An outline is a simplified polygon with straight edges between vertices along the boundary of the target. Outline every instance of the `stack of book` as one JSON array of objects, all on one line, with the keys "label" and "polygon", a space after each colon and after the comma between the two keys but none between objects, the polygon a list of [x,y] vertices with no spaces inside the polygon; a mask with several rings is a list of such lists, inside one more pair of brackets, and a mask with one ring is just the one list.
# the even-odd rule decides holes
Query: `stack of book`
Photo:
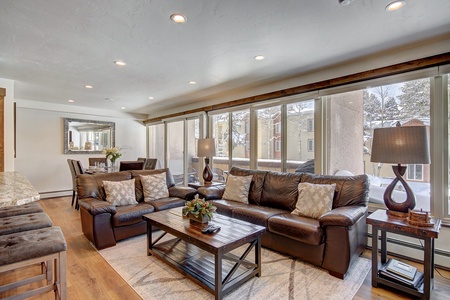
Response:
[{"label": "stack of book", "polygon": [[423,273],[418,271],[416,267],[407,264],[397,260],[390,258],[384,266],[380,268],[379,272],[379,276],[381,277],[417,290],[419,290],[423,282]]}]

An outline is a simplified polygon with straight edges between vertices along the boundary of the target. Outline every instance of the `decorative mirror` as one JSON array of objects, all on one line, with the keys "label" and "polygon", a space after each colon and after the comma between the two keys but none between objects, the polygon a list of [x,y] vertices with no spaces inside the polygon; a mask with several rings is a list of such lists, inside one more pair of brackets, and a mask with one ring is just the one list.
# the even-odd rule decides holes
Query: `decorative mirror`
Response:
[{"label": "decorative mirror", "polygon": [[87,120],[67,118],[64,118],[64,154],[100,154],[103,148],[110,148],[115,146],[115,123],[111,122]]}]

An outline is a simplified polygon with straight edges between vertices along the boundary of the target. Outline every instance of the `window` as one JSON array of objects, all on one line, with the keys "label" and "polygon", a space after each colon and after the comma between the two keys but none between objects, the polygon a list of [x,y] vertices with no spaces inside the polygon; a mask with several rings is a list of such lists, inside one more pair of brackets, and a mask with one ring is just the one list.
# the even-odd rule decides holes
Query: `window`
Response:
[{"label": "window", "polygon": [[[231,115],[232,125],[231,123],[232,133],[232,165],[244,168],[249,168],[250,164],[250,109],[240,111],[232,112]],[[222,170],[228,170],[228,165],[227,167]]]},{"label": "window", "polygon": [[167,123],[167,145],[168,149],[167,154],[168,167],[173,175],[176,185],[183,185],[184,183],[184,125],[184,121],[177,121],[175,122]]},{"label": "window", "polygon": [[407,167],[407,178],[408,180],[423,181],[423,165],[419,164],[408,164]]},{"label": "window", "polygon": [[310,152],[314,152],[314,140],[312,139],[308,139],[307,142],[307,151]]},{"label": "window", "polygon": [[156,125],[152,125],[148,127],[148,148],[149,158],[156,158],[157,160],[156,168],[165,168],[165,162],[164,147],[165,143],[164,138],[164,124],[158,124]]},{"label": "window", "polygon": [[281,123],[276,123],[275,126],[275,133],[277,133],[277,134],[281,133]]},{"label": "window", "polygon": [[275,133],[276,124],[280,124],[281,120],[281,106],[276,106],[274,107],[270,107],[257,110],[257,133],[258,131],[257,140],[257,165],[258,169],[266,170],[281,171],[281,153],[275,151],[277,138],[280,134]]},{"label": "window", "polygon": [[[286,172],[294,172],[299,165],[309,160],[314,159],[314,132],[309,130],[310,124],[314,124],[314,100],[308,100],[287,104],[286,107],[287,111],[286,140],[287,154],[286,161]],[[311,148],[311,143],[312,145],[312,151]]]},{"label": "window", "polygon": [[281,141],[277,140],[275,142],[275,151],[277,152],[281,152]]},{"label": "window", "polygon": [[307,121],[307,131],[309,132],[313,132],[314,130],[314,120],[310,118],[308,118]]}]

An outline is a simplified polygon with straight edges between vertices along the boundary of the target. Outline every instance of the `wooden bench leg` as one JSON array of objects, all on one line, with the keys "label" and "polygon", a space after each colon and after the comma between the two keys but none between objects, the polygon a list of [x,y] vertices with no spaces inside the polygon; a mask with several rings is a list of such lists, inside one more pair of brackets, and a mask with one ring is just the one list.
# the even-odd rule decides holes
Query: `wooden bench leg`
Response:
[{"label": "wooden bench leg", "polygon": [[66,251],[62,251],[64,252],[60,252],[56,260],[55,281],[55,299],[64,300],[68,299],[67,298],[67,293],[66,272]]}]

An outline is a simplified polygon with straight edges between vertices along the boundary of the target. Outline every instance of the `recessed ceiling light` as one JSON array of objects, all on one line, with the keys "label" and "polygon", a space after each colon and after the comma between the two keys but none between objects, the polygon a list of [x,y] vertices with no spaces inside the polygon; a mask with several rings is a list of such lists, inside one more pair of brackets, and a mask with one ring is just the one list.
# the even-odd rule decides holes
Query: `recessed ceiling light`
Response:
[{"label": "recessed ceiling light", "polygon": [[187,19],[186,17],[180,14],[172,14],[170,17],[171,20],[176,23],[185,23]]},{"label": "recessed ceiling light", "polygon": [[399,9],[403,7],[406,3],[405,1],[396,1],[389,3],[386,7],[385,9],[388,11],[394,11]]},{"label": "recessed ceiling light", "polygon": [[125,62],[121,61],[114,61],[114,65],[115,64],[119,66],[124,66],[127,64]]},{"label": "recessed ceiling light", "polygon": [[122,106],[121,109],[124,110],[127,108]]},{"label": "recessed ceiling light", "polygon": [[153,100],[155,98],[153,96],[149,96],[148,98],[149,100]]},{"label": "recessed ceiling light", "polygon": [[70,103],[74,103],[76,101],[72,99],[69,99],[68,102]]},{"label": "recessed ceiling light", "polygon": [[194,81],[193,81],[189,81],[188,83],[192,85],[194,85],[198,83]]},{"label": "recessed ceiling light", "polygon": [[84,87],[88,89],[92,89],[94,87],[91,85],[85,85]]},{"label": "recessed ceiling light", "polygon": [[105,98],[105,101],[110,101],[111,102],[115,100],[112,98]]},{"label": "recessed ceiling light", "polygon": [[254,59],[260,61],[265,59],[266,58],[262,55],[258,55],[254,57]]}]

